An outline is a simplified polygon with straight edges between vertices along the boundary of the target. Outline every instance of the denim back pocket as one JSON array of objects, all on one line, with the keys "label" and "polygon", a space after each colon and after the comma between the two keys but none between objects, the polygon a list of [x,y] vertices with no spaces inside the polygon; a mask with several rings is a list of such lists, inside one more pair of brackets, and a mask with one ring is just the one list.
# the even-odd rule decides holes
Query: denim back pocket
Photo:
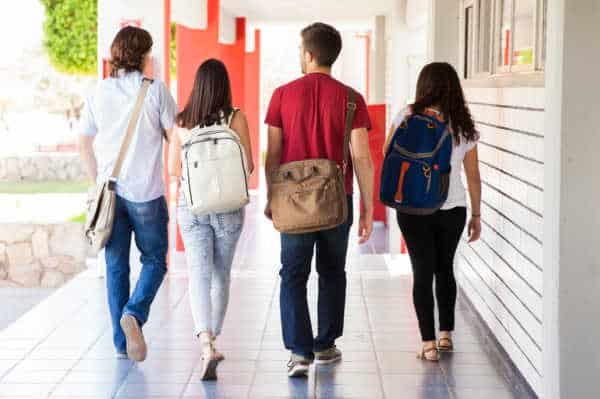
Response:
[{"label": "denim back pocket", "polygon": [[232,212],[220,213],[216,215],[219,226],[221,230],[229,234],[233,234],[238,233],[241,229],[243,225],[245,212],[243,208]]}]

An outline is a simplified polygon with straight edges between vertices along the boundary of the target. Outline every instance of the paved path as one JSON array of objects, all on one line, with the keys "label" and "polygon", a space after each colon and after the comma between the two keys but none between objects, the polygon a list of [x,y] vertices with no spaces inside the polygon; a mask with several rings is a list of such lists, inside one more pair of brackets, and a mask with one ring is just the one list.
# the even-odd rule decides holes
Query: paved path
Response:
[{"label": "paved path", "polygon": [[[444,355],[440,364],[424,363],[415,358],[415,350],[420,344],[410,294],[411,278],[402,268],[391,274],[382,255],[372,254],[377,245],[371,245],[360,251],[354,243],[351,252],[345,336],[338,343],[344,354],[344,360],[340,365],[312,367],[308,380],[289,380],[286,374],[287,353],[283,349],[280,333],[277,264],[279,246],[277,237],[255,209],[249,209],[247,223],[234,268],[230,309],[219,345],[227,359],[219,366],[219,382],[201,383],[199,379],[200,346],[193,336],[184,262],[180,255],[175,256],[170,274],[160,291],[144,331],[149,342],[149,358],[141,364],[114,359],[103,280],[88,272],[79,276],[0,333],[0,398],[248,398],[380,398],[397,399],[489,398],[496,399],[529,397],[504,377],[499,366],[502,362],[464,303],[460,303],[457,315],[456,353]],[[310,304],[314,315],[317,283],[313,275],[309,285]]]}]

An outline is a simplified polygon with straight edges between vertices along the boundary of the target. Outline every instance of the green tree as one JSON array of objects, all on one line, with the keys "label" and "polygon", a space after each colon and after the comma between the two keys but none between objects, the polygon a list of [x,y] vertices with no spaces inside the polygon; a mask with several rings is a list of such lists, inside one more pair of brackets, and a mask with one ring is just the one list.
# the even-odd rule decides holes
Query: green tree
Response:
[{"label": "green tree", "polygon": [[46,19],[44,25],[45,39],[44,44],[48,52],[50,62],[61,72],[80,74],[94,74],[97,70],[97,0],[40,0],[45,7]]},{"label": "green tree", "polygon": [[170,71],[171,77],[174,81],[177,77],[177,63],[176,50],[177,52],[176,29],[177,25],[174,21],[171,24],[171,32],[170,55]]}]

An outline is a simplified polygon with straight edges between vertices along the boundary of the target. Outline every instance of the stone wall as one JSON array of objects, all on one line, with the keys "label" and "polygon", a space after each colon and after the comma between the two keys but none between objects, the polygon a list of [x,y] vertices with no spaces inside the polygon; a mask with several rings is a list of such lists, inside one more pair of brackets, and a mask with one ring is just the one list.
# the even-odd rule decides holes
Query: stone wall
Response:
[{"label": "stone wall", "polygon": [[75,153],[41,153],[21,156],[12,156],[0,158],[0,181],[81,181],[87,179],[80,162],[79,155]]},{"label": "stone wall", "polygon": [[30,224],[17,223],[0,225],[0,285],[10,285],[28,287],[58,287],[85,268],[87,248],[83,238],[83,225],[79,223],[45,224]]}]

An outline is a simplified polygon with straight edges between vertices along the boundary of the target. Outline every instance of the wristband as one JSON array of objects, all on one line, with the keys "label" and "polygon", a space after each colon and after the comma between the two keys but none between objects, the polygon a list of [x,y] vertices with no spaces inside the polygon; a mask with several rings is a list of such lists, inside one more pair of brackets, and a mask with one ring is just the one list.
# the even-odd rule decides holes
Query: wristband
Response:
[{"label": "wristband", "polygon": [[472,214],[472,218],[481,218],[481,214]]}]

